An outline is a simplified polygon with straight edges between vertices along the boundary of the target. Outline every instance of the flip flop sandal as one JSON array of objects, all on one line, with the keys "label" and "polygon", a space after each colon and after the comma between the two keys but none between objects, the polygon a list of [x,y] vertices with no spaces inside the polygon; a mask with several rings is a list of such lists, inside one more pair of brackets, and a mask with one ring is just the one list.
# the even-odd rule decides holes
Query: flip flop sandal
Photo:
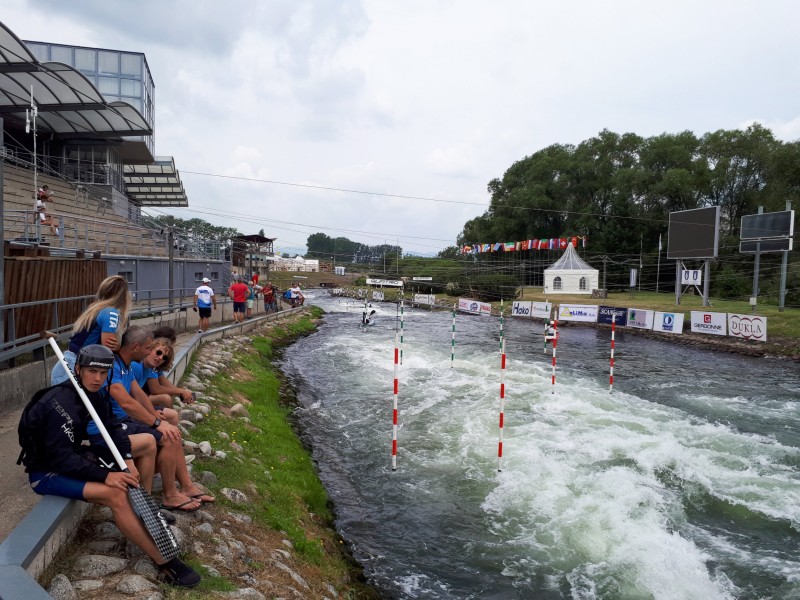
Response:
[{"label": "flip flop sandal", "polygon": [[[216,499],[212,496],[210,494],[202,493],[198,493],[200,494],[191,495],[190,498],[198,500],[205,504],[208,503],[214,503]],[[207,500],[203,499],[205,497],[212,498],[211,500]]]},{"label": "flip flop sandal", "polygon": [[199,510],[200,506],[199,505],[193,508],[182,508],[186,506],[194,503],[196,499],[190,499],[180,504],[173,506],[169,506],[162,503],[160,506],[160,508],[165,510],[179,512],[193,512]]}]

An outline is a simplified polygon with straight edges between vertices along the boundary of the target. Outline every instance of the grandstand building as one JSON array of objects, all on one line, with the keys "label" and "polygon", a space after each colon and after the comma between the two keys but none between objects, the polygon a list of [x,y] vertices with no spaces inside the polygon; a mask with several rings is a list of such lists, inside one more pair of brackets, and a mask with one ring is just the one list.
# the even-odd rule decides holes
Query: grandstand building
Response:
[{"label": "grandstand building", "polygon": [[[105,275],[121,274],[127,278],[134,294],[147,292],[152,299],[169,296],[168,281],[173,280],[173,290],[194,290],[205,276],[220,290],[229,285],[230,251],[223,240],[198,239],[165,229],[141,212],[144,207],[188,207],[188,198],[173,158],[155,154],[155,86],[144,53],[20,40],[7,26],[0,22],[0,117],[2,124],[0,182],[0,212],[5,264],[15,256],[53,260],[103,260]],[[9,281],[9,268],[0,269],[0,305],[42,299],[41,294],[59,291],[28,289],[21,296],[19,282]],[[37,190],[46,184],[53,195],[45,208],[59,227],[42,226],[35,204]]]}]

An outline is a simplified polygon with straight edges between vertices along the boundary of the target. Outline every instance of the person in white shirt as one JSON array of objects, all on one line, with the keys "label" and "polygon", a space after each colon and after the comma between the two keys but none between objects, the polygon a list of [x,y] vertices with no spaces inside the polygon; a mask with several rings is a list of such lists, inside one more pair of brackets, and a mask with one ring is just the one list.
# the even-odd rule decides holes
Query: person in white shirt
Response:
[{"label": "person in white shirt", "polygon": [[199,328],[198,333],[202,333],[208,330],[212,307],[216,310],[216,299],[213,289],[208,285],[211,279],[203,278],[203,284],[196,289],[194,299],[194,305],[193,309],[199,311]]}]

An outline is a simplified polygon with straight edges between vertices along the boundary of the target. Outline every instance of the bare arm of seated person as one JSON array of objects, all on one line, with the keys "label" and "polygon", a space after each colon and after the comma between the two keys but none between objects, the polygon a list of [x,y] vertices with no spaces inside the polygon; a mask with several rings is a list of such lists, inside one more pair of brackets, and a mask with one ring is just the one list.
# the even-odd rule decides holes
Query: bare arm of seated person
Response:
[{"label": "bare arm of seated person", "polygon": [[192,392],[185,388],[181,388],[174,385],[162,374],[159,374],[158,379],[152,378],[147,380],[146,386],[148,394],[167,394],[171,396],[180,396],[182,400],[187,403],[191,403],[193,401]]}]

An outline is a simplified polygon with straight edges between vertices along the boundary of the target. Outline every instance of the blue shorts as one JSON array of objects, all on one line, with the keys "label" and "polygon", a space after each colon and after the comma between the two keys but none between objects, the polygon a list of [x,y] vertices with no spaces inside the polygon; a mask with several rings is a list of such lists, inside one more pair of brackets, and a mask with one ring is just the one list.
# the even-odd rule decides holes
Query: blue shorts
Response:
[{"label": "blue shorts", "polygon": [[[121,422],[125,431],[128,436],[141,433],[147,433],[155,437],[157,445],[159,443],[163,435],[160,431],[129,418],[122,421]],[[103,447],[108,446],[101,434],[97,433],[98,434],[91,434],[89,437],[91,444]]]},{"label": "blue shorts", "polygon": [[87,482],[68,477],[52,472],[48,473],[35,471],[29,474],[29,482],[34,492],[41,495],[53,495],[80,500],[85,500],[83,491]]},{"label": "blue shorts", "polygon": [[[64,369],[62,361],[57,361],[51,371],[50,385],[56,385],[68,380],[68,376]],[[63,354],[72,373],[74,373],[74,369],[77,356],[74,352],[68,350]]]},{"label": "blue shorts", "polygon": [[233,304],[233,308],[234,312],[245,312],[246,308],[246,303],[244,302],[234,302]]}]

